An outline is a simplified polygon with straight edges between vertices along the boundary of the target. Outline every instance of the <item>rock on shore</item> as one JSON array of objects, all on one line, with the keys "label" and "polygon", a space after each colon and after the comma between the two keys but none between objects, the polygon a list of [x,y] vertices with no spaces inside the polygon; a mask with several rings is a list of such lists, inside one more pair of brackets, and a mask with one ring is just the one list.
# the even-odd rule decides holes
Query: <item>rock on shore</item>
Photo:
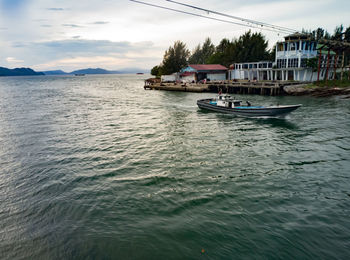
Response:
[{"label": "rock on shore", "polygon": [[284,91],[289,95],[297,96],[308,95],[320,97],[326,97],[336,95],[344,95],[346,99],[347,98],[350,98],[350,87],[343,88],[333,87],[310,87],[309,85],[305,84],[301,84],[299,85],[294,85],[286,86],[284,87]]}]

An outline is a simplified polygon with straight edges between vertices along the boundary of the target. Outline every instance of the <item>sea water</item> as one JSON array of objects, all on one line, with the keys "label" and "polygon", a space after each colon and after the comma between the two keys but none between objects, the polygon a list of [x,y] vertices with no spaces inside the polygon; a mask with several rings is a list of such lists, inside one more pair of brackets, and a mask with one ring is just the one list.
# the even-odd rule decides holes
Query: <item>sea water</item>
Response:
[{"label": "sea water", "polygon": [[300,104],[304,105],[284,119],[266,119],[244,118],[198,110],[196,99],[215,97],[214,93],[193,93],[143,90],[145,76],[127,75],[88,75],[84,77],[64,76],[11,77],[0,79],[0,259],[243,259],[347,259],[350,255],[350,101],[339,97],[325,98],[299,97],[235,96],[243,101],[248,100],[254,105],[287,104]]}]

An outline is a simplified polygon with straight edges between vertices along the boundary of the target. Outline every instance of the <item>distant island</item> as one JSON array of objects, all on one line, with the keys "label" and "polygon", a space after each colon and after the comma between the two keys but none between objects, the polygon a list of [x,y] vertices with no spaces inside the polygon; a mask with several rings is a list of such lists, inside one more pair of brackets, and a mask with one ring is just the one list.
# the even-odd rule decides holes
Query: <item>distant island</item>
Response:
[{"label": "distant island", "polygon": [[0,67],[0,77],[3,76],[23,76],[44,75],[73,75],[94,74],[124,74],[145,73],[149,73],[149,70],[143,70],[136,68],[129,68],[116,71],[117,70],[107,70],[100,68],[93,68],[81,69],[70,72],[67,72],[60,70],[45,71],[37,72],[32,69],[28,68],[21,68],[9,69],[4,67]]},{"label": "distant island", "polygon": [[68,72],[68,73],[61,70],[45,71],[42,72],[46,75],[74,75],[93,74],[128,74],[141,73],[139,72],[145,73],[149,73],[149,70],[141,70],[137,68],[133,68],[120,70],[108,70],[100,68],[89,68],[85,69],[81,69],[70,72]]},{"label": "distant island", "polygon": [[21,68],[9,69],[4,67],[0,67],[0,76],[25,76],[42,75],[46,75],[42,72],[36,72],[33,70],[29,68]]}]

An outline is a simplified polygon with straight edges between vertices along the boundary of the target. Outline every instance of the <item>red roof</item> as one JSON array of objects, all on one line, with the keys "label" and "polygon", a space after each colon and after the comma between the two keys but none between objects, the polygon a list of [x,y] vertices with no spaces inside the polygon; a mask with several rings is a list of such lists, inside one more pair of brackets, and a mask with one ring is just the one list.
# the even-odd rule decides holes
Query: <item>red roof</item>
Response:
[{"label": "red roof", "polygon": [[219,64],[190,64],[189,66],[194,69],[198,71],[204,70],[208,70],[213,71],[218,70],[222,71],[223,70],[227,70],[227,68]]},{"label": "red roof", "polygon": [[182,76],[189,76],[195,74],[195,72],[185,72],[180,75]]}]

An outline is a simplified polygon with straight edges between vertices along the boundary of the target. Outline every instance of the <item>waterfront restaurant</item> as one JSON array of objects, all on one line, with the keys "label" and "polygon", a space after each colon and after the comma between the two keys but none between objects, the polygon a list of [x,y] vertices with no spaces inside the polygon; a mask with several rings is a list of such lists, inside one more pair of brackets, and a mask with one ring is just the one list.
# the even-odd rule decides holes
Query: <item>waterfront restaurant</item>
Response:
[{"label": "waterfront restaurant", "polygon": [[191,64],[181,70],[180,73],[181,81],[186,82],[197,82],[202,80],[213,81],[221,81],[226,80],[227,68],[219,64]]},{"label": "waterfront restaurant", "polygon": [[243,63],[236,63],[230,66],[229,75],[229,80],[277,80],[286,81],[290,80],[299,81],[316,81],[318,76],[317,68],[311,68],[307,60],[314,59],[320,60],[320,72],[319,76],[320,80],[325,79],[325,75],[328,74],[328,79],[333,78],[336,69],[329,69],[329,73],[326,73],[327,69],[327,63],[329,68],[337,67],[341,59],[337,59],[335,53],[332,51],[329,52],[329,61],[327,62],[328,48],[324,45],[312,40],[308,34],[296,33],[285,37],[285,42],[278,42],[276,45],[276,54],[274,63],[266,61]]}]

